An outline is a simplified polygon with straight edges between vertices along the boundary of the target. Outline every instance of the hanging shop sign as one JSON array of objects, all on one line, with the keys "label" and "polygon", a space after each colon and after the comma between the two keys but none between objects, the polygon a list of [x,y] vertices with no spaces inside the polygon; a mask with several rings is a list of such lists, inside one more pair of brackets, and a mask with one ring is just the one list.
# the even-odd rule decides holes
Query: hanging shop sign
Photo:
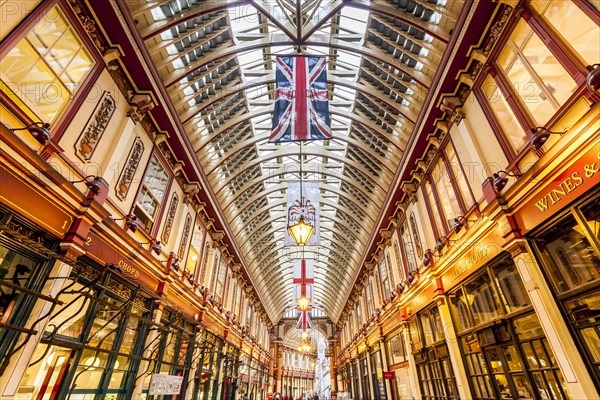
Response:
[{"label": "hanging shop sign", "polygon": [[183,380],[183,376],[170,375],[162,374],[152,374],[148,394],[151,395],[175,395],[180,394]]},{"label": "hanging shop sign", "polygon": [[18,175],[16,172],[6,168],[3,163],[0,167],[0,202],[6,205],[26,218],[60,238],[63,238],[70,228],[73,222],[73,216],[65,210],[60,207],[49,200],[47,196],[41,195],[38,189]]},{"label": "hanging shop sign", "polygon": [[386,372],[388,371],[384,372],[383,371],[383,375],[384,379],[389,380],[394,380],[395,378],[395,372],[393,371]]},{"label": "hanging shop sign", "polygon": [[600,141],[596,141],[574,161],[566,168],[543,186],[525,205],[515,212],[515,218],[523,234],[532,229],[555,214],[568,204],[582,195],[587,191],[600,182]]}]

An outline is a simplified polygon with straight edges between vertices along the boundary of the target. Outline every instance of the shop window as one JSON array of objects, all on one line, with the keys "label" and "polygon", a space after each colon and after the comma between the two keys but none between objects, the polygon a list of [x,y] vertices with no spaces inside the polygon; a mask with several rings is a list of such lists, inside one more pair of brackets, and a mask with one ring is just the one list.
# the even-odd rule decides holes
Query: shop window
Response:
[{"label": "shop window", "polygon": [[531,302],[519,274],[513,260],[503,259],[504,260],[494,267],[493,275],[500,289],[499,294],[508,313],[530,306]]},{"label": "shop window", "polygon": [[[459,342],[474,399],[519,398],[537,398],[533,393],[540,393],[540,398],[549,399],[561,399],[568,398],[563,388],[564,381],[555,363],[555,358],[548,345],[536,314],[532,313],[530,300],[512,259],[507,254],[494,261],[480,274],[453,291],[448,295],[451,313],[459,335]],[[511,315],[519,316],[511,319]]]},{"label": "shop window", "polygon": [[[423,399],[459,399],[455,379],[449,356],[447,346],[444,340],[444,335],[438,309],[434,306],[419,312],[416,317],[412,317],[409,321],[410,334],[413,345],[413,352],[417,366],[418,379]],[[424,342],[425,347],[421,347]]]},{"label": "shop window", "polygon": [[399,333],[393,336],[390,340],[387,341],[387,353],[389,354],[390,364],[396,364],[408,361],[407,356],[406,349],[406,345],[403,333]]},{"label": "shop window", "polygon": [[498,300],[493,288],[492,288],[490,279],[488,275],[486,273],[465,286],[466,296],[475,325],[478,325],[498,317],[502,314]]},{"label": "shop window", "polygon": [[2,82],[2,90],[17,103],[23,102],[30,110],[32,119],[50,123],[55,122],[70,102],[96,63],[83,41],[59,5],[54,5],[47,13],[36,18],[37,22],[26,35],[19,40],[7,53],[2,52],[2,63],[0,63],[0,74]]},{"label": "shop window", "polygon": [[143,180],[134,208],[134,213],[147,232],[151,230],[158,217],[169,180],[169,176],[156,155],[153,155],[150,161]]},{"label": "shop window", "polygon": [[467,297],[461,287],[448,295],[448,299],[449,298],[454,319],[454,324],[456,328],[457,332],[464,331],[472,326],[470,317],[469,316],[468,302]]},{"label": "shop window", "polygon": [[534,240],[549,271],[549,276],[557,292],[562,293],[600,279],[600,259],[583,230],[572,215],[568,216]]},{"label": "shop window", "polygon": [[[552,351],[545,337],[537,316],[531,313],[530,315],[514,320],[514,328],[527,365],[527,371],[532,377],[533,386],[541,398],[546,399],[564,399],[569,398],[563,387],[564,380],[558,366]],[[515,360],[518,357],[514,355]]]},{"label": "shop window", "polygon": [[[52,393],[64,396],[70,392],[73,397],[90,396],[102,393],[109,397],[122,393],[129,382],[135,377],[137,364],[133,359],[142,356],[133,352],[143,338],[146,327],[145,322],[148,317],[148,299],[134,288],[130,287],[111,274],[105,274],[86,264],[80,264],[77,268],[83,271],[78,277],[86,277],[81,280],[70,279],[57,299],[63,303],[53,310],[48,324],[19,389],[19,393],[29,393],[26,398],[45,398]],[[48,385],[39,384],[48,381]]]},{"label": "shop window", "polygon": [[37,263],[33,260],[26,257],[6,247],[0,245],[0,280],[8,284],[0,284],[0,323],[7,324],[16,317],[15,310],[24,293],[20,288],[26,288],[30,286],[29,282]]}]

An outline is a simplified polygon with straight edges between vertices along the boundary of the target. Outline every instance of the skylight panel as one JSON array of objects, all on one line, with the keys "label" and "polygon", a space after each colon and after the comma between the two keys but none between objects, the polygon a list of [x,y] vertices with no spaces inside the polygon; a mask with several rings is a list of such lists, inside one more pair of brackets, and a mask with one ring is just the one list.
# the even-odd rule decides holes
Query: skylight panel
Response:
[{"label": "skylight panel", "polygon": [[161,20],[166,18],[166,16],[163,11],[161,7],[156,7],[151,10],[151,13],[155,21]]}]

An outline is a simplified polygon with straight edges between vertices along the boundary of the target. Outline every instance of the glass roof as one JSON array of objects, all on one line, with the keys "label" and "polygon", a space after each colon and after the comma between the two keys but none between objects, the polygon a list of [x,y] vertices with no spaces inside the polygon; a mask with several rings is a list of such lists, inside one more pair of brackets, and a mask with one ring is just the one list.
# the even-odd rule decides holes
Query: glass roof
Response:
[{"label": "glass roof", "polygon": [[[323,310],[334,323],[339,319],[361,266],[365,262],[368,242],[378,228],[376,224],[419,114],[462,5],[462,1],[410,0],[300,0],[208,1],[192,0],[150,1],[139,0],[127,2],[144,42],[150,53],[219,204],[220,211],[234,233],[242,261],[272,322],[276,324],[294,303],[292,285],[293,260],[302,255],[298,248],[284,246],[287,182],[299,179],[301,169],[303,181],[318,181],[321,193],[321,245],[304,248],[304,257],[315,260],[314,306]],[[289,54],[319,55],[327,57],[330,111],[333,139],[302,143],[302,158],[299,143],[268,144],[273,112],[275,56]]]}]

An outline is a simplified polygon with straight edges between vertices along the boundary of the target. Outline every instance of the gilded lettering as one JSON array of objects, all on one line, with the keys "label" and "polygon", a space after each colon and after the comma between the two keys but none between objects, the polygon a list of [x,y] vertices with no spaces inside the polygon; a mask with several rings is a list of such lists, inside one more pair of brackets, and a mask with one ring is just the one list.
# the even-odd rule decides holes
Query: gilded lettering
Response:
[{"label": "gilded lettering", "polygon": [[583,178],[580,177],[578,171],[574,171],[571,177],[575,182],[575,185],[578,186],[582,184],[583,182]]},{"label": "gilded lettering", "polygon": [[547,210],[548,208],[548,195],[546,195],[535,204],[537,208],[541,210],[542,212]]},{"label": "gilded lettering", "polygon": [[561,199],[561,197],[559,195],[559,194],[563,196],[566,194],[565,191],[557,189],[552,189],[551,193],[551,197],[552,203],[553,205],[560,201]]}]

